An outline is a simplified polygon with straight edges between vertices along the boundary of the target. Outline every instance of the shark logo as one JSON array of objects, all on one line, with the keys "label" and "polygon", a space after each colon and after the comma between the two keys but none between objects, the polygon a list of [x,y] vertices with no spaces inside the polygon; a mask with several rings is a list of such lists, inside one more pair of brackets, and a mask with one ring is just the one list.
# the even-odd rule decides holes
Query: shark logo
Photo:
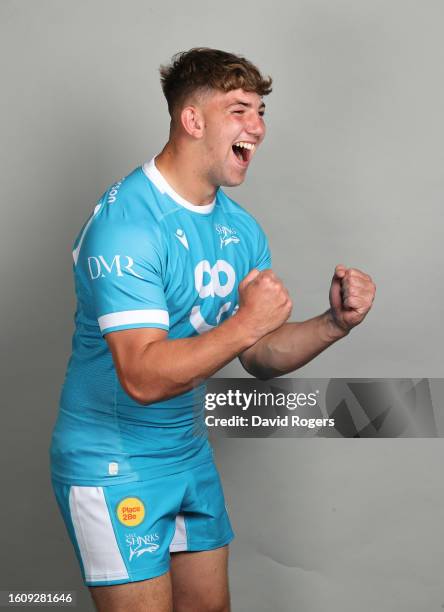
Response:
[{"label": "shark logo", "polygon": [[240,238],[236,235],[237,233],[235,229],[220,224],[216,224],[215,227],[218,234],[220,238],[220,247],[222,248],[227,245],[231,243],[240,243]]},{"label": "shark logo", "polygon": [[129,561],[131,561],[134,557],[138,558],[146,553],[152,553],[156,552],[159,548],[159,535],[156,533],[152,534],[148,534],[144,536],[139,536],[135,534],[128,534],[126,537],[126,542],[129,548]]}]

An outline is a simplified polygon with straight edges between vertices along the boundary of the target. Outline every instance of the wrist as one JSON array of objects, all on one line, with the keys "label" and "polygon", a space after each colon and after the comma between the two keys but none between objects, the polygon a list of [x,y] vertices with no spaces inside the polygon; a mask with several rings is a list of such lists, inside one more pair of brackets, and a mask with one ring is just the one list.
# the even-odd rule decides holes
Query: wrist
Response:
[{"label": "wrist", "polygon": [[256,328],[251,323],[251,319],[242,307],[238,309],[238,310],[228,321],[232,322],[234,329],[234,333],[240,337],[241,341],[245,344],[245,349],[256,343],[261,337]]},{"label": "wrist", "polygon": [[328,309],[322,316],[323,325],[324,331],[327,341],[332,343],[348,335],[350,331],[350,328],[341,326],[336,319],[333,314],[331,309]]}]

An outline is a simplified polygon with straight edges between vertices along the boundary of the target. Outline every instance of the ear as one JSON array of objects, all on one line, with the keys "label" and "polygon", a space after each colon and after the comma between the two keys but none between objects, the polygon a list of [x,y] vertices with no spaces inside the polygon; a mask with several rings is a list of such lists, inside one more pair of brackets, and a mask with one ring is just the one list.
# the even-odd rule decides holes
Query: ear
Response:
[{"label": "ear", "polygon": [[203,134],[204,122],[202,113],[198,107],[190,105],[182,109],[180,117],[181,123],[185,131],[191,136],[195,138],[201,138]]}]

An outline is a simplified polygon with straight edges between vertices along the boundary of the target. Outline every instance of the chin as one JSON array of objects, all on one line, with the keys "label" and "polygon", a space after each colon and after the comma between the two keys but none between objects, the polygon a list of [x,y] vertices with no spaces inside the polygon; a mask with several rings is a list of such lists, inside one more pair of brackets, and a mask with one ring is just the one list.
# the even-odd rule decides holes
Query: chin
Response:
[{"label": "chin", "polygon": [[240,185],[244,182],[246,177],[246,173],[244,173],[237,176],[232,176],[234,175],[227,177],[227,176],[223,178],[223,182],[221,182],[221,186],[232,187],[234,187]]},{"label": "chin", "polygon": [[221,184],[221,186],[230,187],[235,187],[241,185],[244,181],[244,179],[240,179],[238,180],[232,180],[228,181],[228,180]]}]

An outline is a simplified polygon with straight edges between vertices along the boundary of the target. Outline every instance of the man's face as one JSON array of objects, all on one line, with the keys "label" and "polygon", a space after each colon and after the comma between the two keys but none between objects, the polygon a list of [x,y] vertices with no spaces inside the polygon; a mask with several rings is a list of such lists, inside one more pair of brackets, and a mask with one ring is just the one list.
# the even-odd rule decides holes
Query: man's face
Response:
[{"label": "man's face", "polygon": [[265,125],[263,117],[265,106],[260,96],[254,92],[247,92],[241,89],[237,89],[226,93],[218,91],[213,92],[205,98],[202,108],[205,126],[203,140],[205,155],[205,171],[213,186],[235,186],[240,184],[244,181],[247,169],[257,148],[264,138],[265,134]]}]

